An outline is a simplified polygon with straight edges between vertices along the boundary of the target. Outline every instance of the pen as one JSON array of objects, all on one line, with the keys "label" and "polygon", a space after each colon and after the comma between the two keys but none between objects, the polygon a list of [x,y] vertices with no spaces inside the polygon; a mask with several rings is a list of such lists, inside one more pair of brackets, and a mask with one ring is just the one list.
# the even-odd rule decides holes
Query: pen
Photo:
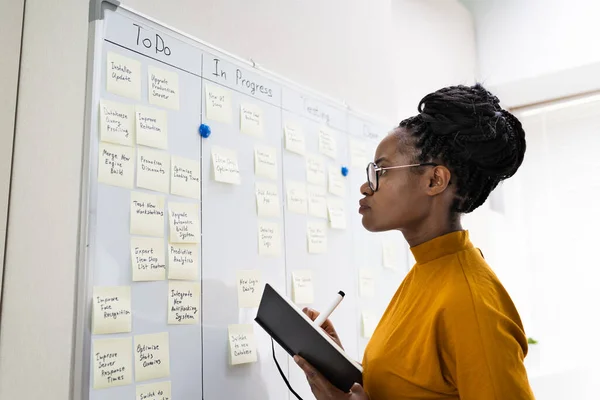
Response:
[{"label": "pen", "polygon": [[344,298],[345,294],[343,291],[339,291],[335,298],[332,302],[329,307],[324,310],[314,321],[315,324],[320,327],[329,317],[342,300]]}]

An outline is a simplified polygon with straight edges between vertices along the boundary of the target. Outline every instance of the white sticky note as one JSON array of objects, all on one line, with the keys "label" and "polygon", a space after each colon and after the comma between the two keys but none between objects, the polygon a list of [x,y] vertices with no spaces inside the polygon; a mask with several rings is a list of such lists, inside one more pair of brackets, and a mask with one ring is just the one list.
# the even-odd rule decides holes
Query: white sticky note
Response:
[{"label": "white sticky note", "polygon": [[327,201],[328,218],[330,223],[331,228],[345,230],[347,226],[346,221],[345,205],[342,199],[329,198]]},{"label": "white sticky note", "polygon": [[107,91],[121,96],[131,98],[137,100],[141,100],[141,65],[139,61],[111,52],[107,52],[107,68],[106,73]]},{"label": "white sticky note", "polygon": [[199,271],[198,244],[179,244],[169,243],[168,247],[169,259],[169,266],[168,279],[186,280],[198,280]]},{"label": "white sticky note", "polygon": [[362,298],[375,298],[375,278],[373,270],[364,268],[359,270],[359,293]]},{"label": "white sticky note", "polygon": [[341,172],[341,168],[330,166],[328,173],[328,180],[329,184],[328,187],[329,193],[339,196],[343,197],[346,193],[346,189],[345,180]]},{"label": "white sticky note", "polygon": [[267,222],[261,221],[258,225],[258,251],[259,255],[268,256],[276,256],[280,255],[281,249],[280,250],[281,242],[280,237],[279,226],[277,223]]},{"label": "white sticky note", "polygon": [[286,183],[286,194],[287,210],[294,213],[301,214],[307,214],[308,210],[308,200],[307,193],[306,184],[298,182],[288,181]]},{"label": "white sticky note", "polygon": [[257,361],[257,350],[255,337],[252,324],[245,324],[243,325],[228,325],[229,351],[230,349],[229,362],[231,366],[248,363],[253,363]]},{"label": "white sticky note", "polygon": [[168,324],[182,324],[180,325],[198,324],[200,320],[200,284],[196,282],[169,282],[168,307]]},{"label": "white sticky note", "polygon": [[240,130],[242,133],[254,136],[259,136],[259,137],[263,135],[263,115],[262,111],[260,107],[254,104],[249,103],[245,103],[240,106]]},{"label": "white sticky note", "polygon": [[131,105],[101,100],[100,105],[100,141],[134,147],[135,139],[135,114],[134,107]]},{"label": "white sticky note", "polygon": [[179,110],[179,78],[176,72],[167,71],[153,66],[148,66],[148,89],[149,103],[158,106],[175,110]]},{"label": "white sticky note", "polygon": [[101,389],[119,386],[124,386],[132,383],[132,342],[131,337],[123,337],[125,338],[107,339],[99,339],[93,340],[92,352],[93,374],[94,378],[93,389]]},{"label": "white sticky note", "polygon": [[153,195],[140,192],[131,192],[130,199],[130,234],[135,235],[141,235],[157,237],[164,237],[164,217],[165,213],[164,200],[164,196]]},{"label": "white sticky note", "polygon": [[196,199],[200,199],[201,181],[200,163],[194,160],[184,158],[176,156],[171,156],[171,194]]},{"label": "white sticky note", "polygon": [[312,270],[297,270],[292,272],[292,291],[293,299],[294,303],[299,304],[312,304],[314,301],[314,287],[312,277]]},{"label": "white sticky note", "polygon": [[140,147],[138,148],[137,167],[137,187],[165,193],[169,193],[170,169],[170,156],[168,153]]},{"label": "white sticky note", "polygon": [[319,222],[307,222],[307,232],[308,252],[312,254],[322,254],[327,252],[327,228],[325,223]]},{"label": "white sticky note", "polygon": [[378,320],[376,316],[372,313],[363,311],[362,316],[362,336],[365,338],[371,338],[378,324]]},{"label": "white sticky note", "polygon": [[154,379],[168,377],[170,373],[169,336],[167,332],[153,334],[139,335],[134,336],[135,362],[135,378],[136,382],[144,381]]},{"label": "white sticky note", "polygon": [[255,189],[257,208],[257,213],[259,217],[276,217],[280,216],[280,206],[278,189],[276,184],[261,182],[257,182],[255,185]]},{"label": "white sticky note", "polygon": [[255,148],[255,159],[255,176],[270,179],[277,180],[277,151],[275,147],[261,146],[256,145]]},{"label": "white sticky note", "polygon": [[319,185],[325,185],[326,182],[325,165],[323,161],[320,157],[310,155],[306,157],[307,182],[312,184]]},{"label": "white sticky note", "polygon": [[164,239],[160,238],[149,238],[131,237],[132,281],[153,281],[164,280],[166,275],[166,268],[164,243]]},{"label": "white sticky note", "polygon": [[205,84],[205,98],[207,118],[214,121],[227,123],[231,123],[232,110],[230,92],[227,90],[220,87],[208,84]]},{"label": "white sticky note", "polygon": [[327,200],[325,190],[324,188],[316,186],[308,185],[307,187],[308,209],[308,214],[315,217],[327,219],[328,217]]},{"label": "white sticky note", "polygon": [[289,124],[286,124],[284,130],[284,136],[285,146],[286,150],[301,155],[305,155],[306,151],[306,147],[304,134],[300,127]]},{"label": "white sticky note", "polygon": [[140,385],[136,386],[136,400],[172,400],[171,393],[171,381],[164,381],[155,383]]},{"label": "white sticky note", "polygon": [[200,243],[200,233],[199,206],[195,203],[176,203],[170,202],[168,206],[169,212],[169,222],[170,228],[169,243]]},{"label": "white sticky note", "polygon": [[132,323],[131,306],[131,290],[130,286],[118,286],[114,287],[94,287],[93,292],[93,307],[92,334],[103,334],[131,332]]},{"label": "white sticky note", "polygon": [[261,270],[238,270],[236,273],[236,281],[238,292],[238,304],[239,308],[254,308],[259,306],[262,294],[262,287]]},{"label": "white sticky note", "polygon": [[133,188],[134,176],[134,149],[131,147],[105,143],[99,143],[99,150],[98,173],[98,182],[106,184],[130,189]]},{"label": "white sticky note", "polygon": [[135,119],[136,117],[136,141],[138,145],[148,146],[165,150],[168,148],[168,121],[167,113],[163,110],[162,110],[140,106],[136,106]]},{"label": "white sticky note", "polygon": [[395,270],[399,269],[400,264],[400,260],[399,255],[397,244],[390,240],[384,240],[383,245],[383,267],[390,269]]},{"label": "white sticky note", "polygon": [[337,159],[337,145],[334,132],[330,129],[324,126],[319,129],[319,151],[323,154],[333,159]]},{"label": "white sticky note", "polygon": [[350,155],[351,165],[354,167],[362,168],[366,168],[368,161],[366,146],[365,142],[357,139],[349,138]]},{"label": "white sticky note", "polygon": [[241,182],[240,172],[238,164],[237,155],[236,151],[220,147],[214,146],[211,148],[212,158],[213,176],[215,181],[226,183],[239,185]]}]

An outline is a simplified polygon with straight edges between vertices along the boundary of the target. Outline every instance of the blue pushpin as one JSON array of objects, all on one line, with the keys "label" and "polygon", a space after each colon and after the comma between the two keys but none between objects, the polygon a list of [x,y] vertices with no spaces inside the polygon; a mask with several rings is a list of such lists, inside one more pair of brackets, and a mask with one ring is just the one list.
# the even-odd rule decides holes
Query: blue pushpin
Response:
[{"label": "blue pushpin", "polygon": [[200,135],[204,138],[208,138],[209,137],[211,133],[211,129],[208,125],[204,124],[201,124],[198,130]]},{"label": "blue pushpin", "polygon": [[348,175],[349,171],[349,170],[346,166],[342,166],[341,169],[341,173],[344,177]]}]

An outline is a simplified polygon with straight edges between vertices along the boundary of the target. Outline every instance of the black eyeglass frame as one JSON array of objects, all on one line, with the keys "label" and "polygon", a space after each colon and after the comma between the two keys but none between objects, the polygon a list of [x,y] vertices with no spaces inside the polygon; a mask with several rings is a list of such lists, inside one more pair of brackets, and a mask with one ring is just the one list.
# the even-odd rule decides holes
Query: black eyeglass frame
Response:
[{"label": "black eyeglass frame", "polygon": [[[370,189],[374,192],[378,191],[379,185],[379,180],[380,174],[378,172],[392,169],[396,169],[416,167],[429,166],[439,166],[439,164],[430,162],[431,163],[422,163],[403,165],[399,166],[385,167],[381,167],[377,166],[374,162],[370,162],[367,166],[366,171],[367,179]],[[369,170],[372,166],[375,177],[375,185],[371,180]]]}]

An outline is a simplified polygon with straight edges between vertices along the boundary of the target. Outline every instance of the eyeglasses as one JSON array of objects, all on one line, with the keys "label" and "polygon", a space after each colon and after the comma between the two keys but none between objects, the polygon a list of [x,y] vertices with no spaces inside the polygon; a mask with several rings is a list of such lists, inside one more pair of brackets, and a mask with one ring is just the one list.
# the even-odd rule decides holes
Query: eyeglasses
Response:
[{"label": "eyeglasses", "polygon": [[399,166],[395,166],[382,168],[383,167],[379,167],[374,163],[372,162],[368,164],[366,169],[367,175],[367,180],[369,184],[370,189],[374,192],[378,190],[379,185],[379,181],[380,171],[383,171],[391,169],[395,169],[415,167],[428,166],[439,166],[435,163],[426,163],[412,164]]}]

